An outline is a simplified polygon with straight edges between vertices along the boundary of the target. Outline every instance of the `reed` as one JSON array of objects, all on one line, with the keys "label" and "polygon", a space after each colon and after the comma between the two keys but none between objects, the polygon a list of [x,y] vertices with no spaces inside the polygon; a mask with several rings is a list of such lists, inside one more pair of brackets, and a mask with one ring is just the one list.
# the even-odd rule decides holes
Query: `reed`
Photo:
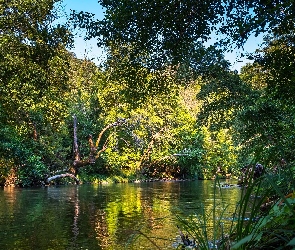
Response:
[{"label": "reed", "polygon": [[222,191],[218,177],[215,181],[214,202],[213,210],[207,212],[203,206],[201,212],[189,220],[178,217],[180,224],[180,228],[187,233],[194,243],[191,248],[204,250],[211,249],[222,249],[226,250],[233,249],[295,249],[295,189],[294,172],[295,168],[288,168],[279,174],[270,172],[265,174],[259,178],[254,178],[253,168],[248,170],[248,177],[246,185],[242,187],[240,199],[238,202],[229,227],[223,228],[223,221],[224,215],[228,207],[225,206],[220,209],[217,209],[218,204],[216,203],[217,199],[216,194],[218,190]]}]

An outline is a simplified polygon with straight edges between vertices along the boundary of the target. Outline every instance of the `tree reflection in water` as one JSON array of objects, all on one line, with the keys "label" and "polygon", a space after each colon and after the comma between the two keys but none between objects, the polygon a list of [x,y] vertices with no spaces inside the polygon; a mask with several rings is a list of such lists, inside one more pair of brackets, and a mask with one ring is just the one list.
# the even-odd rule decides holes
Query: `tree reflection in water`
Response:
[{"label": "tree reflection in water", "polygon": [[73,234],[72,241],[73,247],[76,247],[76,244],[77,238],[79,234],[79,227],[78,223],[80,211],[79,200],[79,191],[78,193],[79,186],[77,186],[74,190],[74,201],[73,199],[74,207],[74,217],[72,229]]},{"label": "tree reflection in water", "polygon": [[[0,249],[62,249],[146,249],[156,249],[155,244],[161,249],[173,249],[173,245],[177,240],[179,234],[176,225],[180,223],[175,216],[178,215],[187,218],[200,212],[200,204],[203,204],[208,211],[213,207],[213,181],[196,181],[194,182],[167,182],[91,185],[52,187],[33,189],[0,189]],[[238,189],[224,189],[223,199],[218,198],[217,203],[230,205],[229,210],[233,211],[240,193]]]}]

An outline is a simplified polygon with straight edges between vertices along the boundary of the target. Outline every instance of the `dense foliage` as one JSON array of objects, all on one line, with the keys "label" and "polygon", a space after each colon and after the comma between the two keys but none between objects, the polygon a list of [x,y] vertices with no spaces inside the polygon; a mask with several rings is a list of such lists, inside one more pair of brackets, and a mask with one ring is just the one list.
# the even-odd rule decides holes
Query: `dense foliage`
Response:
[{"label": "dense foliage", "polygon": [[0,26],[0,51],[1,77],[0,81],[1,137],[0,147],[2,160],[10,163],[1,166],[1,175],[7,176],[10,172],[18,183],[25,185],[38,184],[42,180],[47,168],[45,159],[50,157],[50,147],[47,143],[46,137],[53,136],[55,131],[64,123],[65,105],[62,95],[67,91],[68,71],[68,61],[69,55],[65,46],[70,45],[72,37],[65,26],[61,25],[53,26],[52,22],[55,15],[53,8],[55,1],[24,1],[20,3],[16,1],[4,1],[0,8],[1,13]]},{"label": "dense foliage", "polygon": [[[74,11],[71,16],[72,25],[87,29],[87,37],[97,37],[101,45],[105,46],[107,57],[102,68],[87,60],[78,59],[67,50],[72,44],[72,35],[67,26],[55,21],[59,14],[56,8],[59,1],[43,1],[39,4],[32,0],[28,0],[21,4],[9,0],[1,8],[1,52],[0,110],[1,136],[1,185],[12,183],[25,186],[45,183],[48,177],[64,173],[72,173],[85,181],[99,181],[110,176],[118,178],[184,178],[188,177],[209,178],[219,175],[223,177],[238,174],[239,169],[256,159],[272,168],[282,164],[291,164],[293,160],[294,103],[293,86],[294,46],[293,27],[289,24],[293,19],[293,1],[258,1],[219,1],[199,3],[190,0],[185,4],[175,1],[100,1],[101,5],[106,8],[106,15],[102,21],[93,20],[93,14]],[[230,71],[230,64],[223,57],[224,44],[228,39],[240,47],[251,33],[257,33],[269,31],[263,49],[252,56],[256,62],[243,67],[240,74]],[[202,42],[208,40],[213,33],[222,34],[220,43],[207,47]],[[73,125],[73,115],[79,123]]]},{"label": "dense foliage", "polygon": [[[241,201],[242,206],[248,206],[252,191],[261,197],[253,208],[253,216],[259,216],[259,224],[245,223],[238,218],[236,238],[230,239],[234,248],[268,248],[276,239],[266,234],[272,229],[281,238],[275,244],[287,247],[294,246],[294,222],[294,164],[295,78],[294,1],[257,1],[179,1],[151,0],[98,1],[107,10],[103,20],[93,20],[93,14],[73,11],[70,20],[73,26],[87,29],[87,38],[95,37],[108,54],[101,68],[87,59],[78,59],[68,50],[72,45],[73,37],[68,26],[56,21],[60,14],[57,10],[58,0],[25,0],[20,1],[2,1],[0,8],[0,185],[15,185],[24,186],[43,185],[51,181],[62,183],[61,177],[69,177],[86,182],[117,181],[140,179],[194,178],[207,179],[218,176],[222,178],[239,175],[245,166],[254,167],[258,161],[265,166],[266,178],[256,179],[255,175],[245,176],[250,190]],[[243,44],[251,34],[258,35],[265,31],[263,47],[250,56],[254,60],[242,68],[240,73],[230,71],[230,63],[223,58],[223,51]],[[260,212],[261,204],[270,198],[272,203],[264,218]],[[203,44],[215,35],[220,35],[218,42],[208,47]],[[239,216],[245,211],[241,206]]]},{"label": "dense foliage", "polygon": [[133,53],[128,52],[134,63],[140,61],[153,68],[159,68],[171,63],[173,64],[182,63],[189,61],[192,53],[196,48],[196,44],[200,41],[204,41],[209,40],[213,32],[227,35],[220,42],[228,47],[232,47],[229,42],[240,45],[242,45],[251,34],[258,34],[264,31],[270,31],[281,32],[288,31],[293,28],[292,20],[294,19],[294,1],[266,1],[254,0],[248,1],[240,0],[228,1],[224,0],[208,1],[198,1],[190,0],[183,2],[176,0],[127,0],[123,1],[107,0],[100,0],[99,2],[106,10],[104,20],[95,20],[93,15],[89,13],[75,11],[71,17],[75,20],[75,24],[87,29],[89,38],[94,37],[98,39],[100,45],[104,45],[108,47],[114,44],[121,46],[130,46],[134,47]]}]

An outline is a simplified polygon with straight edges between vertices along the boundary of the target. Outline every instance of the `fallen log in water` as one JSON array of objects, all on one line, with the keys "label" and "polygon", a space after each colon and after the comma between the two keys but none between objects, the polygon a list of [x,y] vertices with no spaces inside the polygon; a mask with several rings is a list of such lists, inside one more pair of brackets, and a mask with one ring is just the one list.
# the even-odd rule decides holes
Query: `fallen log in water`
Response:
[{"label": "fallen log in water", "polygon": [[46,179],[46,183],[49,184],[49,182],[56,179],[61,178],[69,177],[74,179],[77,185],[78,183],[79,185],[79,180],[75,175],[68,173],[63,174],[55,175]]}]

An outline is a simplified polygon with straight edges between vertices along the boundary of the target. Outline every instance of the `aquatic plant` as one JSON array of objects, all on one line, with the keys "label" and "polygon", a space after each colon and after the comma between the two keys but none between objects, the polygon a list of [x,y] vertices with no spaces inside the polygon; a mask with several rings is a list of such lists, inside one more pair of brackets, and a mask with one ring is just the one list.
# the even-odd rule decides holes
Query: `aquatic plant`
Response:
[{"label": "aquatic plant", "polygon": [[[194,244],[189,244],[196,249],[290,249],[294,249],[295,243],[295,201],[294,168],[285,169],[279,176],[277,173],[270,172],[258,178],[254,178],[254,174],[253,170],[249,169],[249,177],[247,185],[242,187],[241,197],[228,227],[224,227],[224,217],[227,207],[223,205],[222,209],[217,209],[216,198],[214,191],[214,204],[213,208],[210,212],[206,211],[203,206],[201,213],[196,216],[197,219],[192,219],[188,221],[182,218],[178,218],[181,224],[181,228],[193,240]],[[215,179],[215,190],[220,189],[221,192],[219,180]],[[183,240],[183,245],[187,245]]]}]

